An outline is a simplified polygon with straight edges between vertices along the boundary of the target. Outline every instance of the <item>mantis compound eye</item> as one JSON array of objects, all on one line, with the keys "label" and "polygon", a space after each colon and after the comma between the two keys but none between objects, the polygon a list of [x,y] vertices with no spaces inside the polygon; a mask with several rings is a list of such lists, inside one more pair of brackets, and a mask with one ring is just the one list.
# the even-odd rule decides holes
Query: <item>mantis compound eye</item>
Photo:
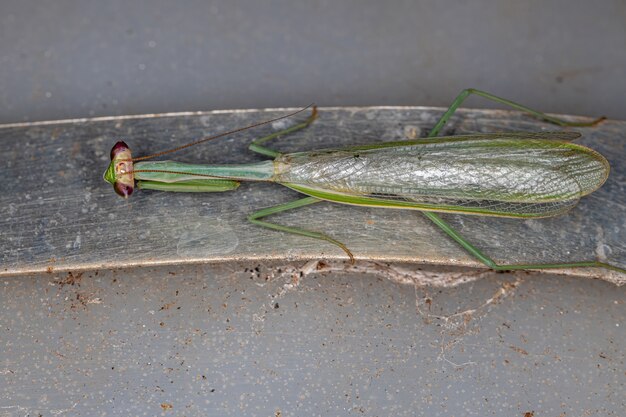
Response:
[{"label": "mantis compound eye", "polygon": [[124,198],[128,198],[133,192],[134,190],[134,186],[130,186],[119,181],[118,181],[113,184],[114,191],[119,195]]},{"label": "mantis compound eye", "polygon": [[123,141],[119,141],[115,143],[110,152],[110,157],[112,161],[116,158],[117,155],[123,152],[128,152],[130,155],[130,149],[127,144]]}]

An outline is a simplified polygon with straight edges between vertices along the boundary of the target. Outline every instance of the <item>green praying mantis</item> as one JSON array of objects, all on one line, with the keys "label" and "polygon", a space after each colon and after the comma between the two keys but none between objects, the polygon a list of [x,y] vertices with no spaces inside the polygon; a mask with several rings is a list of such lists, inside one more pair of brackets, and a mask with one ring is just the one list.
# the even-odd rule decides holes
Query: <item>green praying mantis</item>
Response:
[{"label": "green praying mantis", "polygon": [[514,270],[597,267],[626,273],[625,269],[596,260],[552,263],[498,264],[447,223],[438,213],[452,213],[529,219],[560,215],[574,207],[580,198],[598,189],[608,177],[610,168],[606,159],[594,150],[571,142],[581,135],[570,131],[533,133],[521,132],[451,136],[438,136],[442,128],[466,98],[472,94],[506,105],[562,127],[587,127],[602,122],[603,117],[588,123],[568,122],[480,90],[466,89],[459,94],[425,138],[351,147],[284,154],[263,145],[270,140],[307,127],[315,120],[317,113],[315,106],[306,121],[253,141],[248,149],[274,159],[255,163],[223,165],[204,165],[165,161],[152,162],[147,160],[224,136],[294,116],[311,106],[283,116],[206,138],[172,149],[147,156],[133,158],[127,144],[120,141],[111,149],[111,162],[104,175],[105,180],[113,185],[116,192],[126,198],[131,195],[136,185],[140,189],[180,192],[219,192],[235,190],[242,181],[275,182],[306,195],[300,199],[260,210],[249,215],[248,220],[256,225],[278,231],[326,241],[341,248],[354,263],[354,256],[345,244],[324,233],[268,222],[264,218],[271,215],[325,201],[349,205],[418,210],[472,256],[493,270]]}]

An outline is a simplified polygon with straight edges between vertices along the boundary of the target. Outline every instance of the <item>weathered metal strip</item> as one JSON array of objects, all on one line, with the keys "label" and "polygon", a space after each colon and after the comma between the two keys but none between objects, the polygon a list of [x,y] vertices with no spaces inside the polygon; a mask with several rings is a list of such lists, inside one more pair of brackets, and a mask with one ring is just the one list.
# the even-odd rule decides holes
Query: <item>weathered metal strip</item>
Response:
[{"label": "weathered metal strip", "polygon": [[[272,259],[290,260],[320,258],[343,259],[346,255],[339,249],[319,241],[269,231],[246,223],[246,215],[258,209],[298,198],[298,193],[272,184],[243,184],[237,191],[211,194],[174,194],[141,190],[124,202],[102,178],[112,144],[125,139],[137,156],[162,150],[208,135],[280,115],[282,110],[255,110],[103,118],[0,126],[0,143],[4,150],[0,169],[2,181],[0,197],[0,276],[57,270],[104,269],[149,265]],[[626,268],[626,122],[609,121],[594,128],[577,129],[583,133],[581,143],[601,152],[611,162],[612,174],[602,189],[587,197],[569,214],[552,219],[518,220],[449,215],[444,217],[495,259],[504,262],[550,262],[599,258]],[[348,245],[358,259],[470,266],[480,266],[425,219],[413,211],[358,208],[326,203],[275,216],[275,221],[327,232]],[[275,142],[275,147],[286,152],[417,138],[431,128],[443,109],[415,107],[321,108],[319,118],[311,127]],[[191,162],[226,163],[257,161],[264,158],[245,149],[252,139],[284,127],[292,121],[283,121],[213,142],[176,155],[172,159]],[[446,134],[477,132],[559,130],[522,114],[493,110],[462,110],[448,125]],[[611,279],[615,274],[602,270],[567,271],[568,273]]]}]

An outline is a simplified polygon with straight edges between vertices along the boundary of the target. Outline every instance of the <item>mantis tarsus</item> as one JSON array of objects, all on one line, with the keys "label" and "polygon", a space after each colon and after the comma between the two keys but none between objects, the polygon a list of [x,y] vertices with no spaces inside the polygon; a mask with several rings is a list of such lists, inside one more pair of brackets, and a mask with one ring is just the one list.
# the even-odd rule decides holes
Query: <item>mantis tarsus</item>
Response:
[{"label": "mantis tarsus", "polygon": [[549,217],[564,213],[576,205],[579,198],[598,189],[608,177],[609,165],[604,157],[591,149],[570,142],[581,136],[575,132],[522,132],[438,137],[442,127],[468,96],[474,94],[531,114],[538,118],[563,127],[590,127],[605,119],[600,118],[588,123],[568,122],[479,90],[467,89],[461,92],[435,125],[426,138],[344,148],[285,154],[263,146],[268,140],[305,128],[318,116],[315,107],[307,121],[253,141],[248,149],[274,159],[255,163],[232,165],[197,165],[166,161],[149,162],[145,160],[224,136],[293,116],[305,109],[274,119],[202,139],[180,147],[148,156],[133,158],[126,142],[117,142],[111,151],[111,162],[104,176],[118,194],[127,197],[134,191],[135,180],[139,189],[184,192],[217,192],[235,190],[241,181],[276,182],[302,193],[308,197],[260,210],[248,216],[250,222],[270,229],[327,241],[339,247],[354,261],[353,255],[346,245],[323,233],[261,220],[270,215],[325,201],[354,205],[418,210],[474,257],[493,270],[506,270],[599,267],[625,273],[625,269],[598,261],[583,261],[535,264],[498,264],[480,250],[442,219],[437,212],[523,218]]}]

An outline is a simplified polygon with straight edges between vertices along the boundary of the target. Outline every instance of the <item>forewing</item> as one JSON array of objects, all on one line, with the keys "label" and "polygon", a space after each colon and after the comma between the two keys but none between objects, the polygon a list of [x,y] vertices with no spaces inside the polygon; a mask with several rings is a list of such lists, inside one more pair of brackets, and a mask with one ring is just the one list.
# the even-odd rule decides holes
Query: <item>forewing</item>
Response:
[{"label": "forewing", "polygon": [[[326,199],[352,204],[397,206],[437,211],[447,211],[511,217],[541,217],[552,216],[566,211],[575,205],[580,197],[598,188],[608,177],[608,164],[604,158],[594,151],[579,145],[553,140],[546,140],[541,133],[542,139],[522,139],[520,134],[506,134],[506,138],[481,135],[472,137],[448,138],[444,141],[412,143],[407,146],[377,147],[286,155],[278,159],[279,164],[284,163],[289,167],[278,174],[277,181],[290,186],[300,186],[319,194],[329,193]],[[573,138],[577,133],[563,132],[565,137]]]}]

